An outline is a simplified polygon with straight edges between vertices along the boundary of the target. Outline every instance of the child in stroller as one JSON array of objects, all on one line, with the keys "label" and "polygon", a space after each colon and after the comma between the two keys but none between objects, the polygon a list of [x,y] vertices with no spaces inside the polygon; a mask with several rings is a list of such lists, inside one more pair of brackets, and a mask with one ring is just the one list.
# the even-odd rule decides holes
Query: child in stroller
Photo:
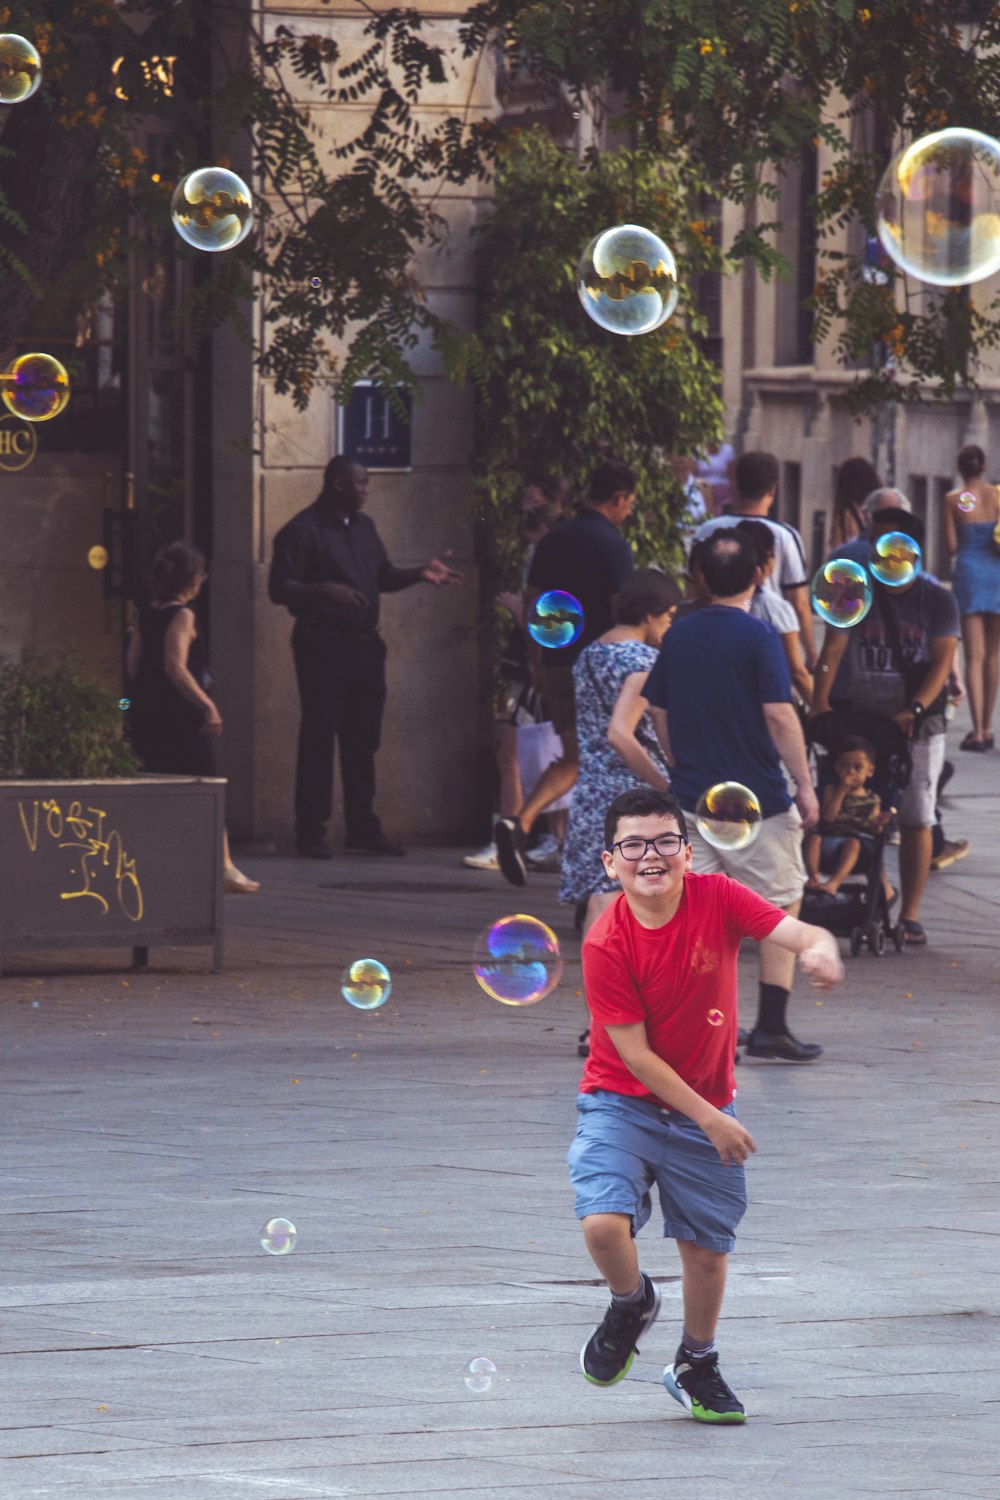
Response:
[{"label": "child in stroller", "polygon": [[[882,956],[888,937],[901,952],[905,940],[902,927],[893,921],[891,908],[895,897],[883,866],[888,826],[896,802],[909,777],[910,761],[906,737],[892,719],[864,712],[845,710],[823,714],[808,723],[808,736],[815,754],[823,821],[820,831],[807,834],[804,855],[810,877],[803,895],[802,918],[848,938],[852,955],[857,955],[865,941],[873,955]],[[819,879],[824,866],[830,871],[829,881]]]}]

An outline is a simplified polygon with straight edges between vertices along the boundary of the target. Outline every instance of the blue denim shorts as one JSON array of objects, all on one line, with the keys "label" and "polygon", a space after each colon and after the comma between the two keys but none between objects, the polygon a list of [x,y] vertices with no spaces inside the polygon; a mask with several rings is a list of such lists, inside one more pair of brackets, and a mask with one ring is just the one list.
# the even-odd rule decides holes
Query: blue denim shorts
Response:
[{"label": "blue denim shorts", "polygon": [[[744,1166],[724,1165],[705,1133],[685,1115],[661,1109],[653,1103],[606,1091],[578,1095],[578,1127],[567,1158],[576,1199],[576,1216],[581,1219],[596,1213],[620,1213],[630,1215],[633,1235],[649,1220],[652,1211],[651,1192],[655,1183],[659,1194],[665,1237],[688,1240],[716,1252],[730,1252],[735,1245],[735,1232],[748,1206]],[[732,1103],[723,1112],[736,1116]]]}]

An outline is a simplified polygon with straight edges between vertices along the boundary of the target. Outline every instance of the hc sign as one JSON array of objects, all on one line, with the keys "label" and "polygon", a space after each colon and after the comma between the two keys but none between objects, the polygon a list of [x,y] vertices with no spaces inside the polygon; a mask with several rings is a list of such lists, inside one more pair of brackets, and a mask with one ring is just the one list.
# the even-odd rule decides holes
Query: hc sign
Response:
[{"label": "hc sign", "polygon": [[409,393],[399,388],[398,393],[407,413],[405,421],[393,410],[385,396],[372,381],[361,381],[354,385],[348,404],[339,408],[337,450],[354,462],[374,470],[409,470],[411,466],[411,430],[412,402]]},{"label": "hc sign", "polygon": [[37,451],[37,436],[33,427],[10,414],[0,417],[0,469],[10,472],[16,472],[22,470],[31,464]]}]

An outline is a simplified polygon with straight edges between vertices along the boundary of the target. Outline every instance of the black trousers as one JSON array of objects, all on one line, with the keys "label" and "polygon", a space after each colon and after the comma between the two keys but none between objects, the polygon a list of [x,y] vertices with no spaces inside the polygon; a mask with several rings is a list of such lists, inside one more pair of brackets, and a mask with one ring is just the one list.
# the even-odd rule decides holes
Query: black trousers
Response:
[{"label": "black trousers", "polygon": [[347,838],[365,839],[381,831],[374,809],[375,787],[375,757],[379,744],[386,693],[385,676],[386,647],[377,634],[361,641],[342,641],[296,624],[292,640],[301,711],[295,790],[296,835],[299,841],[322,835],[332,813],[335,740],[339,745]]}]

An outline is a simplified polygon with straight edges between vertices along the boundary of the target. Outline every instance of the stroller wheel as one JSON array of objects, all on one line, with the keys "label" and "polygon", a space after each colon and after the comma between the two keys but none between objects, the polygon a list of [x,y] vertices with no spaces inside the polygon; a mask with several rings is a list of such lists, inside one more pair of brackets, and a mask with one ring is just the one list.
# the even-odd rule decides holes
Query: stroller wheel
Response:
[{"label": "stroller wheel", "polygon": [[860,952],[863,940],[863,933],[860,927],[854,926],[851,931],[849,940],[850,944],[850,952],[852,957],[857,957]]},{"label": "stroller wheel", "polygon": [[890,934],[896,949],[897,953],[902,953],[905,943],[905,932],[901,923],[896,923],[892,929]]},{"label": "stroller wheel", "polygon": [[873,955],[880,957],[884,955],[886,934],[880,922],[873,922],[869,927],[867,935],[868,946]]}]

